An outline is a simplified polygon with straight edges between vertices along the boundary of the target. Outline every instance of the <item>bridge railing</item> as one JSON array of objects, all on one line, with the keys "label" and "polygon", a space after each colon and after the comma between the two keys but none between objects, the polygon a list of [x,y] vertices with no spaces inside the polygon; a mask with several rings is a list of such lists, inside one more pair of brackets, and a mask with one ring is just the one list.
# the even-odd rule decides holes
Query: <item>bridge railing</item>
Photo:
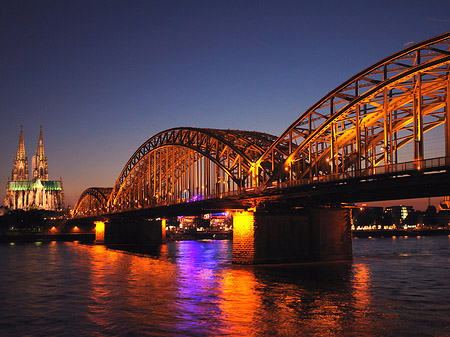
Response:
[{"label": "bridge railing", "polygon": [[189,198],[159,201],[156,205],[136,205],[133,207],[119,207],[111,209],[97,210],[90,215],[98,215],[108,213],[122,212],[128,210],[136,210],[146,208],[202,201],[207,200],[257,196],[272,191],[301,186],[312,185],[323,183],[336,182],[342,181],[343,183],[351,179],[358,179],[362,181],[382,176],[393,176],[391,177],[432,172],[436,172],[450,169],[450,157],[439,157],[417,161],[413,161],[387,165],[364,169],[347,171],[339,173],[276,183],[265,188],[259,187],[255,187],[243,188],[239,190],[207,195],[199,195]]},{"label": "bridge railing", "polygon": [[278,183],[277,185],[270,186],[269,188],[283,189],[303,185],[311,185],[321,183],[343,181],[350,179],[360,179],[366,177],[368,178],[386,175],[393,176],[424,172],[438,171],[450,168],[450,157],[439,157],[417,161],[413,161],[401,163],[391,164],[364,169],[347,171],[339,173],[300,179]]}]

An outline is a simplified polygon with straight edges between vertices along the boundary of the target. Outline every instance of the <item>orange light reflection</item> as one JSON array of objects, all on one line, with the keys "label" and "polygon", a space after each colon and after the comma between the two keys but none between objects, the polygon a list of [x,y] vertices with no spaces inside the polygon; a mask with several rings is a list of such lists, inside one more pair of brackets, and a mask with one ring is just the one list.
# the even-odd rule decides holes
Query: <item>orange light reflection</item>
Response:
[{"label": "orange light reflection", "polygon": [[257,290],[257,284],[254,273],[244,270],[231,270],[223,275],[221,285],[222,295],[221,293],[222,300],[220,303],[220,308],[223,313],[223,319],[226,320],[228,328],[224,333],[237,336],[249,336],[255,334],[254,325],[258,325],[255,320],[255,315],[259,306],[261,305],[261,300],[260,295]]},{"label": "orange light reflection", "polygon": [[369,291],[371,278],[370,277],[370,269],[363,263],[354,265],[354,280],[352,284],[354,290],[355,304],[358,310],[364,313],[366,309],[370,307],[371,300],[370,298]]}]

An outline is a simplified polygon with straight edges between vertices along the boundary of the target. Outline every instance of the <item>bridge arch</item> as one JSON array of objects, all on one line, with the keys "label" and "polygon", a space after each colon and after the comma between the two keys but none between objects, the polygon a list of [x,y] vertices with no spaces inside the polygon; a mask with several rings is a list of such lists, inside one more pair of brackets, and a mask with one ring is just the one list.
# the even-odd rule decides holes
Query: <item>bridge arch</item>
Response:
[{"label": "bridge arch", "polygon": [[149,139],[139,147],[126,164],[116,182],[109,199],[108,204],[111,208],[127,209],[158,205],[173,201],[174,202],[187,201],[205,197],[207,195],[233,192],[243,187],[256,185],[253,174],[255,162],[277,138],[268,134],[248,131],[192,128],[185,127],[170,129],[159,133]]},{"label": "bridge arch", "polygon": [[[264,133],[235,130],[188,128],[174,128],[159,133],[149,139],[139,147],[127,163],[109,194],[106,203],[110,211],[165,205],[169,203],[186,202],[209,196],[219,197],[225,193],[236,193],[247,187],[266,188],[273,184],[282,189],[285,185],[277,183],[288,181],[299,183],[304,179],[310,182],[328,176],[339,175],[344,178],[372,174],[379,168],[387,170],[399,163],[413,162],[415,169],[420,170],[425,160],[431,157],[427,152],[429,131],[438,130],[443,140],[439,144],[441,153],[433,156],[450,158],[450,36],[449,32],[404,49],[370,66],[335,88],[306,111],[278,138]],[[87,195],[95,198],[95,189],[81,196],[76,206],[78,212]],[[98,204],[104,207],[106,201],[99,197]]]},{"label": "bridge arch", "polygon": [[106,212],[107,203],[113,188],[104,188],[92,187],[83,191],[76,203],[73,210],[73,216],[83,216],[94,215],[98,213]]},{"label": "bridge arch", "polygon": [[414,161],[420,170],[420,162],[425,158],[425,149],[424,137],[425,133],[439,126],[444,126],[445,150],[442,156],[450,156],[450,92],[449,88],[450,48],[450,32],[449,32],[406,48],[380,61],[360,72],[327,94],[298,118],[267,150],[257,161],[257,169],[270,166],[275,168],[270,176],[264,176],[265,172],[256,172],[265,186],[274,181],[297,180],[304,178],[318,178],[324,175],[357,171],[362,174],[368,174],[378,165],[387,166],[403,161]]}]

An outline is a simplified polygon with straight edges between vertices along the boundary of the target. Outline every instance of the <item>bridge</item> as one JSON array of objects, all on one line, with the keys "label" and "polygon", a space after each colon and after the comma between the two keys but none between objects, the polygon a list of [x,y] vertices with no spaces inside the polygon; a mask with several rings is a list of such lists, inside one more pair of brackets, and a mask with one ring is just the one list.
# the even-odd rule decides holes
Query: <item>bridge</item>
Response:
[{"label": "bridge", "polygon": [[[139,147],[126,164],[112,188],[89,188],[82,193],[74,208],[74,218],[79,219],[103,219],[108,221],[110,228],[132,228],[130,224],[114,225],[132,218],[155,219],[168,216],[209,213],[213,211],[230,210],[234,212],[234,232],[233,263],[248,263],[347,258],[351,257],[351,242],[348,222],[349,212],[343,203],[448,195],[450,184],[450,31],[406,48],[378,62],[355,75],[327,94],[307,110],[278,137],[254,131],[207,129],[188,127],[173,128],[156,134]],[[159,222],[156,236],[164,237]],[[290,238],[294,232],[298,238]]]}]

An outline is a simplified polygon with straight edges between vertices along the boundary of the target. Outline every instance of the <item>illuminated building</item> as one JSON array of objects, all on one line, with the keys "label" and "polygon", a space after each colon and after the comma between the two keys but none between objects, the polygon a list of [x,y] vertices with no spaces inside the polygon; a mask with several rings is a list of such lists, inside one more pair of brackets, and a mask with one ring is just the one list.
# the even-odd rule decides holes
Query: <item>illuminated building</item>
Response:
[{"label": "illuminated building", "polygon": [[7,183],[5,200],[4,202],[5,206],[13,210],[20,209],[26,210],[32,208],[36,208],[48,210],[58,210],[64,208],[64,197],[62,181],[48,181],[48,168],[47,157],[45,156],[42,132],[42,125],[41,127],[37,150],[32,159],[32,170],[30,175],[28,168],[28,159],[25,154],[25,149],[23,135],[23,130],[21,125],[18,150],[14,160],[14,164],[10,181]]},{"label": "illuminated building", "polygon": [[412,206],[405,206],[399,205],[401,206],[393,206],[385,208],[385,213],[390,214],[391,214],[394,223],[398,225],[399,224],[405,220],[408,216],[414,212],[414,210]]}]

